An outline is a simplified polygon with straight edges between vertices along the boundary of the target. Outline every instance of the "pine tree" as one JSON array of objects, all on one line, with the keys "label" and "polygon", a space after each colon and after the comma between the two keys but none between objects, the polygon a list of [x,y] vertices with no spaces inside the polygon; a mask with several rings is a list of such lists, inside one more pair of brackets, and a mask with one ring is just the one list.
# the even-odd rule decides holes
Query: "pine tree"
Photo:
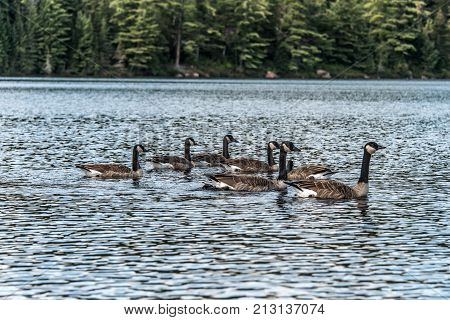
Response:
[{"label": "pine tree", "polygon": [[38,55],[38,50],[36,40],[37,16],[36,7],[32,0],[24,0],[22,2],[17,15],[14,27],[17,34],[16,39],[16,45],[15,70],[20,73],[25,74],[33,74],[38,73],[37,67]]},{"label": "pine tree", "polygon": [[94,41],[93,37],[94,35],[92,23],[90,17],[86,14],[81,11],[78,13],[75,27],[79,36],[77,40],[78,42],[75,51],[73,55],[73,61],[72,63],[73,67],[77,73],[86,74],[94,74],[98,71],[97,64],[94,59],[95,59],[94,52]]},{"label": "pine tree", "polygon": [[5,4],[1,3],[0,8],[0,73],[4,74],[8,74],[11,70],[11,62],[13,55],[13,45],[12,34],[13,36],[12,25],[10,19],[11,3],[6,2]]},{"label": "pine tree", "polygon": [[439,53],[437,49],[436,51],[435,44],[433,37],[434,30],[433,27],[433,20],[428,20],[423,28],[421,36],[422,42],[421,50],[422,62],[423,60],[422,67],[424,71],[433,72],[439,60]]},{"label": "pine tree", "polygon": [[313,26],[308,16],[308,1],[298,0],[280,0],[277,13],[278,17],[277,30],[277,38],[278,46],[277,58],[279,65],[286,61],[287,63],[287,70],[294,72],[301,70],[305,70],[313,68],[317,63],[321,61],[320,56],[321,51],[319,45],[324,42],[325,38],[323,34],[319,33]]},{"label": "pine tree", "polygon": [[232,22],[232,29],[230,46],[237,62],[239,71],[252,70],[256,70],[261,66],[266,55],[269,43],[268,39],[265,39],[262,33],[270,13],[268,0],[243,0],[236,2],[232,1],[228,2],[228,6],[232,6],[233,10],[233,16],[229,18]]},{"label": "pine tree", "polygon": [[38,7],[37,23],[38,27],[37,33],[39,54],[42,58],[40,62],[41,64],[40,69],[47,74],[51,74],[55,72],[63,72],[66,66],[66,60],[65,60],[68,48],[66,43],[70,38],[70,16],[65,9],[61,0],[40,0]]},{"label": "pine tree", "polygon": [[337,0],[332,3],[327,11],[327,33],[329,37],[333,42],[331,52],[324,57],[328,63],[334,63],[342,65],[351,65],[361,59],[366,57],[369,53],[369,44],[367,42],[367,37],[368,29],[367,24],[363,16],[364,11],[361,1],[357,0]]},{"label": "pine tree", "polygon": [[222,34],[220,30],[220,26],[217,20],[218,17],[217,8],[215,7],[216,3],[212,3],[211,0],[195,0],[195,7],[193,19],[196,22],[191,29],[189,25],[185,26],[188,30],[188,33],[194,38],[191,52],[192,52],[196,62],[198,62],[201,54],[209,59],[220,58],[224,48],[224,46],[221,42]]},{"label": "pine tree", "polygon": [[416,51],[413,41],[420,35],[419,21],[423,14],[424,2],[415,0],[368,0],[364,7],[368,11],[365,15],[370,25],[369,35],[375,44],[375,50],[378,72],[381,73],[385,72],[387,66],[392,66],[395,72],[406,76],[410,72],[407,62],[407,56]]},{"label": "pine tree", "polygon": [[434,23],[434,30],[433,37],[435,42],[435,46],[438,53],[438,61],[436,65],[436,69],[441,73],[444,73],[450,69],[450,19],[448,19],[448,15],[449,5],[445,6],[442,6],[437,12],[435,16]]},{"label": "pine tree", "polygon": [[117,35],[115,40],[117,47],[116,58],[122,66],[124,65],[133,71],[148,71],[150,67],[150,63],[157,58],[160,49],[158,45],[158,40],[160,36],[159,26],[156,22],[156,5],[154,0],[116,0],[111,2],[111,6],[114,10],[113,19],[117,26]]}]

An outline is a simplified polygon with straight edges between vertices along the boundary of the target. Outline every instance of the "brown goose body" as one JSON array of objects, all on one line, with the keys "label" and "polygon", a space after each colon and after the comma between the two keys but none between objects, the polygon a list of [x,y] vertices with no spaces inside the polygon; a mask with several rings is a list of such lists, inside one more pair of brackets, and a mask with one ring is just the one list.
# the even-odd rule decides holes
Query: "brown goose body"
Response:
[{"label": "brown goose body", "polygon": [[142,177],[143,173],[142,169],[137,169],[139,170],[134,171],[130,168],[124,165],[118,164],[77,164],[76,167],[85,171],[86,176],[94,177],[107,178],[135,178]]},{"label": "brown goose body", "polygon": [[155,156],[151,159],[151,163],[154,169],[170,169],[180,171],[186,171],[192,169],[195,165],[191,159],[190,148],[191,146],[195,145],[195,141],[191,138],[186,138],[184,145],[184,157],[164,155],[162,156]]},{"label": "brown goose body", "polygon": [[138,157],[139,159],[139,153],[146,151],[142,145],[135,145],[133,149],[132,156],[132,167],[130,168],[124,165],[120,164],[107,163],[105,164],[79,164],[75,166],[80,169],[84,172],[86,176],[90,177],[107,178],[132,178],[134,179],[142,177],[144,171],[140,168]]},{"label": "brown goose body", "polygon": [[285,142],[281,145],[280,152],[280,156],[279,175],[277,179],[269,179],[258,176],[247,175],[225,174],[208,175],[208,178],[213,181],[213,185],[216,189],[238,191],[256,192],[279,191],[286,189],[287,185],[283,181],[287,179],[286,162],[286,156],[288,152],[299,150],[290,142]]},{"label": "brown goose body", "polygon": [[377,150],[385,148],[373,142],[369,142],[364,147],[364,151],[363,160],[361,168],[361,173],[358,182],[354,187],[350,187],[340,182],[333,180],[304,180],[287,182],[285,183],[293,187],[297,190],[298,197],[312,197],[322,199],[347,199],[362,198],[367,196],[369,184],[368,185],[369,169],[371,155],[375,153]]},{"label": "brown goose body", "polygon": [[234,172],[256,173],[259,172],[276,172],[278,169],[278,165],[275,163],[273,155],[273,150],[280,148],[279,144],[275,141],[270,141],[267,145],[267,162],[266,162],[251,158],[244,158],[246,157],[231,159],[226,159],[222,165],[226,170]]},{"label": "brown goose body", "polygon": [[219,166],[225,162],[226,160],[230,158],[229,149],[229,144],[233,142],[238,142],[232,135],[225,135],[223,139],[223,143],[222,154],[210,153],[206,152],[198,154],[192,156],[192,161],[198,166],[205,166],[205,165],[210,167]]},{"label": "brown goose body", "polygon": [[224,164],[223,164],[226,169],[232,171],[244,172],[248,173],[265,172],[275,172],[279,169],[277,164],[271,166],[267,163],[263,161],[258,160],[249,158],[238,158],[236,159],[229,159],[225,160]]},{"label": "brown goose body", "polygon": [[194,166],[194,162],[182,157],[174,156],[156,156],[151,159],[155,168],[160,169],[164,169],[164,168],[182,171],[188,170],[193,168]]},{"label": "brown goose body", "polygon": [[326,176],[334,174],[334,172],[329,168],[323,165],[306,165],[301,167],[293,169],[292,170],[288,172],[288,179],[291,180],[316,179],[321,179],[326,177]]},{"label": "brown goose body", "polygon": [[302,180],[293,182],[288,182],[286,183],[292,186],[299,191],[299,196],[304,197],[312,197],[324,199],[346,199],[359,198],[367,196],[368,185],[364,183],[359,183],[353,188],[346,185],[345,184],[335,180],[321,180],[310,179],[306,180]]},{"label": "brown goose body", "polygon": [[192,160],[196,163],[207,163],[209,167],[210,166],[219,166],[227,160],[223,155],[210,153],[201,153],[192,156]]},{"label": "brown goose body", "polygon": [[216,182],[215,187],[219,189],[225,190],[240,191],[255,192],[276,191],[280,191],[286,189],[287,185],[282,180],[274,179],[268,179],[263,177],[248,175],[219,174],[218,174],[214,175],[207,175],[210,179]]}]

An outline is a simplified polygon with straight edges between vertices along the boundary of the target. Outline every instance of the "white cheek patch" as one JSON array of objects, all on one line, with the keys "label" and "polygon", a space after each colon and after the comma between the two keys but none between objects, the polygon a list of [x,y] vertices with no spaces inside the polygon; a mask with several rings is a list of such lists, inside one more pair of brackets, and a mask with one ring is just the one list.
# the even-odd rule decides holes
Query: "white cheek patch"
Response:
[{"label": "white cheek patch", "polygon": [[366,148],[367,152],[372,155],[372,153],[373,155],[376,151],[377,150],[369,145],[367,145]]},{"label": "white cheek patch", "polygon": [[271,150],[275,150],[276,148],[274,144],[273,143],[269,143],[269,146]]},{"label": "white cheek patch", "polygon": [[286,152],[290,152],[289,146],[288,148],[286,145],[283,145],[283,150]]}]

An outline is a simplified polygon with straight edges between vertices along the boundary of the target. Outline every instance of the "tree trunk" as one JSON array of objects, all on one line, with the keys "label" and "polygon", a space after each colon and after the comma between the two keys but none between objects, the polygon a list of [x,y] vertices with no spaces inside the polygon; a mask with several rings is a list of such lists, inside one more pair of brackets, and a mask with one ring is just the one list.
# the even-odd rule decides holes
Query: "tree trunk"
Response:
[{"label": "tree trunk", "polygon": [[175,64],[175,68],[178,69],[180,65],[181,46],[182,32],[182,27],[184,16],[184,0],[181,1],[180,11],[178,17],[178,22],[176,38],[176,51]]}]

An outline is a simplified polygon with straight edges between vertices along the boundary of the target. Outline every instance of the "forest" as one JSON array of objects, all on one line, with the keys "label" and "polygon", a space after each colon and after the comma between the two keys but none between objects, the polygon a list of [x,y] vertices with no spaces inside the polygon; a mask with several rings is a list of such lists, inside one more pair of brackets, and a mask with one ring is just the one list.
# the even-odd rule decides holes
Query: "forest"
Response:
[{"label": "forest", "polygon": [[264,77],[268,70],[283,78],[312,78],[320,76],[338,78],[450,78],[450,43],[449,0],[179,0],[0,0],[0,75],[102,76],[106,77],[161,76],[238,77]]}]

